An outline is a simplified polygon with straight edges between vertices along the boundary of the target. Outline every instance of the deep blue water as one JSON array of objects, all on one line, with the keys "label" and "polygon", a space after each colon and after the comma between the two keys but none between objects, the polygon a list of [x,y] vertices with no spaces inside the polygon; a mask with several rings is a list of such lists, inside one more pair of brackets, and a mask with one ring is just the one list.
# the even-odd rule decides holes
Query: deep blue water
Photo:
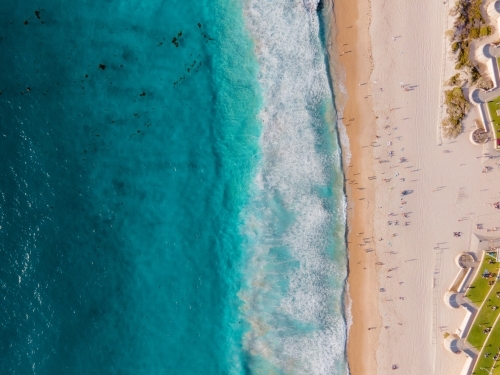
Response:
[{"label": "deep blue water", "polygon": [[[281,57],[282,65],[274,63],[280,48],[266,49],[272,39],[286,45],[261,23],[273,19],[251,1],[73,0],[24,1],[0,4],[0,290],[0,374],[320,374],[345,372],[343,349],[345,338],[342,297],[345,263],[342,181],[331,94],[328,86],[317,16],[299,3],[269,2],[267,9],[301,9],[287,14],[288,25],[299,29],[303,21],[306,48]],[[298,79],[310,91],[290,86],[297,98],[278,94],[290,84],[288,78]],[[314,341],[316,357],[304,358],[297,350],[311,346]],[[284,64],[305,54],[311,55],[290,71]],[[282,137],[275,133],[275,125],[291,125]],[[295,154],[280,154],[282,148],[300,151]],[[303,305],[305,294],[316,303]],[[314,68],[300,77],[308,63]],[[292,117],[304,127],[296,128]]]}]

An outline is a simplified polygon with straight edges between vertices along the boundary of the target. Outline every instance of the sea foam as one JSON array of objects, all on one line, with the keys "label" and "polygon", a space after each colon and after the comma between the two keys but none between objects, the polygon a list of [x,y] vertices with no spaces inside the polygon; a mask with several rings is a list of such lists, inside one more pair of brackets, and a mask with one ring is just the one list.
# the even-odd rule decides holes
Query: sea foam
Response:
[{"label": "sea foam", "polygon": [[248,367],[255,373],[312,374],[346,374],[345,356],[346,326],[342,301],[346,274],[345,247],[345,201],[342,188],[341,160],[334,120],[335,114],[325,60],[325,53],[320,36],[320,21],[316,10],[318,1],[265,1],[247,0],[244,11],[247,25],[253,38],[260,67],[259,80],[263,93],[263,105],[259,116],[262,124],[261,147],[261,161],[255,178],[251,201],[243,214],[243,231],[247,241],[246,280],[239,297],[244,301],[242,314],[249,324],[249,329],[244,339],[244,348],[250,353]]}]

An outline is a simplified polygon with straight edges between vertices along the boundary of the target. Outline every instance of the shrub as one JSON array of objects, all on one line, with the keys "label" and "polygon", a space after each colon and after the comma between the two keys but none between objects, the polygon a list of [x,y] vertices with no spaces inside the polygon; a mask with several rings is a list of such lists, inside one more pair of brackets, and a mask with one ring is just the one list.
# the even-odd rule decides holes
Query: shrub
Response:
[{"label": "shrub", "polygon": [[461,67],[459,68],[470,66],[469,53],[469,43],[465,41],[458,44],[457,55],[457,64]]},{"label": "shrub", "polygon": [[460,122],[458,123],[454,123],[447,118],[442,122],[443,135],[447,138],[455,138],[459,135],[460,135],[462,131],[462,127]]},{"label": "shrub", "polygon": [[468,111],[470,106],[464,95],[461,87],[456,87],[452,89],[445,91],[445,103],[448,107],[447,109],[447,113],[450,114],[450,107],[452,112],[455,107],[458,111],[460,121],[464,117],[466,112]]},{"label": "shrub", "polygon": [[462,131],[462,126],[461,122],[471,107],[464,95],[461,87],[457,87],[445,91],[445,101],[447,116],[442,123],[443,134],[448,138],[455,137],[459,135]]},{"label": "shrub", "polygon": [[[482,77],[478,69],[471,60],[470,51],[470,47],[472,40],[490,35],[493,29],[485,23],[481,13],[481,8],[483,0],[457,0],[450,13],[455,18],[452,30],[446,30],[446,36],[450,38],[452,51],[455,55],[456,61],[455,70],[465,70],[468,74],[470,84],[487,90],[491,88],[493,84],[488,78]],[[457,73],[448,80],[446,84],[450,86],[455,86],[453,89],[445,91],[445,101],[447,116],[442,123],[443,134],[447,137],[457,137],[462,131],[462,121],[469,110],[470,105],[464,96],[460,86],[463,84],[460,73]]]},{"label": "shrub", "polygon": [[480,76],[475,85],[478,89],[479,88],[486,90],[489,90],[493,88],[493,84],[492,80],[488,77]]},{"label": "shrub", "polygon": [[475,84],[479,79],[481,76],[480,72],[479,71],[476,67],[471,67],[470,70],[470,76],[471,84]]},{"label": "shrub", "polygon": [[449,78],[449,79],[446,83],[446,85],[451,86],[461,86],[460,73],[458,73]]},{"label": "shrub", "polygon": [[481,26],[480,31],[479,33],[480,37],[484,37],[490,35],[492,32],[491,26]]},{"label": "shrub", "polygon": [[[450,37],[452,43],[451,47],[453,52],[457,53],[456,58],[456,70],[467,68],[471,70],[474,65],[470,59],[469,53],[470,49],[470,44],[473,39],[485,36],[490,35],[492,31],[490,26],[486,25],[481,13],[482,0],[458,0],[450,13],[456,17],[453,25],[453,29],[446,32],[447,36]],[[474,77],[475,73],[471,71],[471,75],[474,76],[473,82],[477,81],[477,77]]]},{"label": "shrub", "polygon": [[471,39],[475,39],[479,37],[480,35],[480,29],[478,28],[472,28],[470,31],[469,35]]}]

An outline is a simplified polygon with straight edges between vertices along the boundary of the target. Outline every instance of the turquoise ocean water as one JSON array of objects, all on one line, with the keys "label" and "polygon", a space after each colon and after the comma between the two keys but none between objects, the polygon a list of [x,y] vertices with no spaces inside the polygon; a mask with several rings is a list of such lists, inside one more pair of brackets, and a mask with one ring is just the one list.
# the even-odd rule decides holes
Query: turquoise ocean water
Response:
[{"label": "turquoise ocean water", "polygon": [[339,147],[335,127],[335,113],[326,65],[320,13],[316,1],[193,0],[72,0],[23,1],[0,4],[0,256],[0,374],[345,374],[346,327],[343,300],[345,273],[345,209]]}]

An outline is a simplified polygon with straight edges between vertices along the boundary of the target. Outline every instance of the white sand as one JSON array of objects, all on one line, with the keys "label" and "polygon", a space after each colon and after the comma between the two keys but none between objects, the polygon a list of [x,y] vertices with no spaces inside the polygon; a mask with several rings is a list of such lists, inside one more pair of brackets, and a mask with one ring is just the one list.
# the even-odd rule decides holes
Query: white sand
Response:
[{"label": "white sand", "polygon": [[[382,138],[373,140],[380,146],[374,148],[374,158],[391,161],[386,163],[375,163],[376,176],[375,251],[367,253],[368,266],[378,268],[379,284],[387,291],[379,293],[379,309],[383,326],[376,328],[380,333],[377,361],[378,368],[372,374],[396,373],[390,366],[397,364],[399,374],[460,374],[465,361],[465,356],[451,354],[443,348],[443,332],[455,332],[464,317],[463,309],[454,310],[443,305],[443,296],[458,271],[454,259],[458,253],[469,250],[477,223],[485,223],[489,226],[500,225],[499,211],[486,204],[500,200],[500,182],[499,159],[475,158],[486,152],[500,156],[490,146],[473,146],[468,139],[477,114],[474,108],[467,120],[464,133],[454,140],[441,139],[438,125],[441,118],[442,82],[454,74],[451,53],[447,54],[447,70],[444,75],[444,52],[449,43],[444,39],[445,30],[451,27],[452,18],[448,20],[448,4],[440,0],[371,0],[372,8],[371,35],[374,67],[367,95],[372,94],[377,124],[377,134]],[[400,193],[404,189],[414,191],[403,199],[408,203],[401,210]],[[405,92],[400,86],[400,82],[417,86],[411,91]],[[480,173],[486,163],[495,167],[491,173]],[[388,226],[387,220],[399,220],[399,226]],[[465,233],[459,239],[453,236],[454,230]],[[402,216],[402,212],[410,212],[408,220]],[[400,157],[405,157],[408,161],[399,164]],[[394,151],[395,157],[387,157],[390,150]],[[399,216],[389,218],[390,211]],[[383,178],[390,178],[391,182],[384,182]]]}]

